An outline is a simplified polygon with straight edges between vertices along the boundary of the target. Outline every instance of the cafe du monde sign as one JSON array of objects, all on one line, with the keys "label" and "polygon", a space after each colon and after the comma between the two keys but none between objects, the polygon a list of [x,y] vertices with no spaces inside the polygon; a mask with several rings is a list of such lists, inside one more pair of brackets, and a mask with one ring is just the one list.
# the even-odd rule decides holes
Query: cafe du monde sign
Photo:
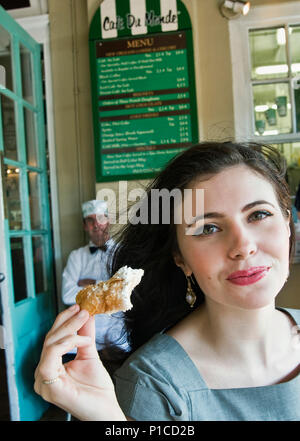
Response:
[{"label": "cafe du monde sign", "polygon": [[[148,11],[146,8],[146,0],[130,0],[130,11],[122,11],[122,2],[115,0],[104,0],[101,4],[100,9],[102,39],[111,38],[115,38],[119,36],[120,31],[126,31],[134,35],[147,34],[149,29],[159,27],[162,32],[173,31],[178,30],[178,18],[181,12],[177,7],[177,0],[154,0],[152,3],[148,1]],[[149,2],[151,6],[149,10]]]},{"label": "cafe du monde sign", "polygon": [[95,153],[96,182],[153,178],[175,156],[198,141],[198,127],[194,67],[192,30],[189,14],[181,0],[103,0],[91,21],[89,36],[91,81]]},{"label": "cafe du monde sign", "polygon": [[117,15],[116,20],[112,19],[108,16],[105,16],[103,20],[102,27],[104,32],[115,29],[118,30],[124,30],[126,26],[128,29],[137,28],[142,28],[150,26],[155,26],[163,24],[172,24],[177,26],[178,20],[178,15],[170,9],[166,15],[156,15],[154,11],[146,11],[143,17],[134,15],[130,13],[126,14],[126,21],[121,17]]}]

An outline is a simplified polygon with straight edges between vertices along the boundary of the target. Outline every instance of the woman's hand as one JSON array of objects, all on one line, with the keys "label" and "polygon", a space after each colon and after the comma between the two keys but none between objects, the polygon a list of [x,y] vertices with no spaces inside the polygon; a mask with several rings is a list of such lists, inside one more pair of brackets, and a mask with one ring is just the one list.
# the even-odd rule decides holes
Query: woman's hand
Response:
[{"label": "woman's hand", "polygon": [[[109,375],[101,363],[95,344],[95,332],[94,317],[90,317],[87,311],[83,310],[79,312],[79,306],[76,304],[59,314],[45,340],[40,361],[35,372],[34,390],[46,400],[67,411],[80,420],[92,420],[117,421],[126,420],[118,403],[115,395],[114,386]],[[62,363],[62,356],[75,347],[77,347],[77,354],[75,359],[65,364]]]}]

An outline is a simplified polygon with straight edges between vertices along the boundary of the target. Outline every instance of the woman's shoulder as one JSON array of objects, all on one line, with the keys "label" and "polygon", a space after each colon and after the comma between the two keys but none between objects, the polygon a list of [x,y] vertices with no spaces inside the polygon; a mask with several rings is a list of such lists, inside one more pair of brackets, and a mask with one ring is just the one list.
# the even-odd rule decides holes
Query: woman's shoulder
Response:
[{"label": "woman's shoulder", "polygon": [[157,334],[145,344],[132,354],[118,370],[114,373],[115,388],[118,401],[125,415],[136,420],[148,421],[181,419],[186,420],[190,419],[189,401],[184,386],[186,375],[186,369],[179,369],[182,362],[181,356],[177,356],[181,348],[177,348],[177,342],[165,334]]},{"label": "woman's shoulder", "polygon": [[[199,381],[199,375],[188,355],[177,341],[168,335],[163,333],[159,333],[154,335],[151,339],[132,354],[128,358],[123,364],[115,373],[115,378],[126,380],[137,383],[146,383],[154,381],[171,382],[181,387],[185,387],[187,382]],[[188,371],[190,372],[188,378],[181,373]]]},{"label": "woman's shoulder", "polygon": [[147,342],[130,355],[117,372],[119,374],[123,374],[129,370],[132,371],[136,370],[137,372],[141,369],[146,370],[153,370],[154,366],[161,368],[166,365],[169,365],[171,360],[178,356],[178,348],[175,340],[163,333],[157,333]]}]

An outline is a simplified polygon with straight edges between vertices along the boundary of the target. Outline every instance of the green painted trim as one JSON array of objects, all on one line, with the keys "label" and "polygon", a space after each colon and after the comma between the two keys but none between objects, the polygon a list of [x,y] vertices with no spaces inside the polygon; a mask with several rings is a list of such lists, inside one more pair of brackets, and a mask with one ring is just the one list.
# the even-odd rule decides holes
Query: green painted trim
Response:
[{"label": "green painted trim", "polygon": [[[0,92],[0,94],[0,126],[0,152],[3,152],[4,154],[4,145],[3,130],[2,119],[3,121],[2,109],[2,105],[1,101],[2,97]],[[3,160],[5,160],[4,155],[3,156]]]},{"label": "green painted trim", "polygon": [[12,294],[8,299],[9,306],[11,310],[13,310],[15,306],[14,299],[14,287],[12,282],[13,280],[12,266],[12,262],[10,248],[10,236],[9,231],[10,233],[8,219],[4,219],[4,225],[5,249],[10,251],[8,252],[7,253],[7,271],[6,278],[9,288],[9,290]]},{"label": "green painted trim", "polygon": [[49,233],[48,232],[47,230],[10,230],[8,234],[9,234],[9,237],[18,237],[31,236],[29,237],[36,236],[45,236]]},{"label": "green painted trim", "polygon": [[[15,400],[16,411],[14,411],[14,418],[30,421],[39,419],[49,405],[35,394],[32,387],[34,368],[38,362],[40,355],[42,340],[53,322],[56,312],[51,229],[48,184],[47,177],[45,126],[41,64],[41,46],[36,42],[0,7],[0,23],[9,33],[11,37],[11,53],[13,77],[13,91],[0,86],[0,97],[5,96],[14,102],[17,143],[19,155],[17,162],[4,157],[4,164],[20,167],[20,196],[24,226],[22,230],[9,230],[9,219],[4,219],[5,255],[7,259],[6,275],[5,304],[4,317],[8,317],[12,325],[9,331],[12,343],[10,349],[9,383],[13,388],[17,386],[18,395]],[[27,285],[27,298],[15,303],[11,247],[10,243],[12,238],[19,238],[23,240],[23,247]],[[36,236],[41,236],[45,243],[44,261],[48,283],[47,292],[36,295],[32,240]],[[42,221],[41,229],[31,231],[28,172],[37,172],[40,191],[40,210]],[[34,117],[38,164],[37,168],[30,166],[26,163],[26,145],[24,112],[25,108],[32,112]],[[31,53],[31,60],[34,104],[23,99],[21,69],[23,68],[20,56],[21,45]],[[0,150],[4,152],[2,123],[0,124]],[[2,115],[0,110],[0,122],[2,122]]]},{"label": "green painted trim", "polygon": [[27,108],[33,112],[37,112],[38,111],[37,107],[33,105],[19,96],[11,90],[0,87],[0,94],[2,94],[14,101],[20,103],[22,106]]},{"label": "green painted trim", "polygon": [[27,44],[31,51],[33,51],[37,43],[12,17],[6,12],[2,6],[0,6],[0,15],[1,25],[6,29],[7,29],[10,34],[17,35],[19,39],[27,43]]},{"label": "green painted trim", "polygon": [[42,173],[45,171],[44,168],[37,167],[28,165],[24,162],[18,161],[4,157],[4,164],[13,166],[17,167],[21,167],[29,171],[40,173]]}]

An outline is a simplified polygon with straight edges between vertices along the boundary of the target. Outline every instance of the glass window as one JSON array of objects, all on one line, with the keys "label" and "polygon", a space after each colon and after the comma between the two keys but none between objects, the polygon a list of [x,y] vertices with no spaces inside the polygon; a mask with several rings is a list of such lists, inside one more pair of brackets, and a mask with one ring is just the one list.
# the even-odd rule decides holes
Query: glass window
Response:
[{"label": "glass window", "polygon": [[10,230],[19,230],[23,229],[23,224],[21,204],[20,189],[20,169],[14,166],[10,166],[4,165],[5,175],[3,180],[4,186],[4,190],[6,195],[7,209],[9,216],[9,226]]},{"label": "glass window", "polygon": [[297,26],[290,26],[289,29],[290,51],[291,55],[291,67],[292,75],[298,75],[300,72],[300,27],[299,25]]},{"label": "glass window", "polygon": [[8,158],[14,160],[18,160],[17,145],[16,124],[15,109],[15,105],[13,101],[5,96],[6,95],[1,95],[1,102],[2,124],[3,135],[4,149],[4,155]]},{"label": "glass window", "polygon": [[285,158],[287,162],[288,166],[300,167],[300,140],[299,142],[289,143],[288,142],[284,143],[274,144],[274,146],[278,148],[280,152]]},{"label": "glass window", "polygon": [[33,256],[34,266],[35,288],[36,294],[42,293],[47,291],[47,277],[45,263],[45,245],[43,236],[32,236]]},{"label": "glass window", "polygon": [[253,96],[255,116],[255,135],[277,135],[283,133],[288,133],[292,132],[292,126],[291,103],[289,93],[289,83],[273,83],[269,84],[259,84],[253,85]]},{"label": "glass window", "polygon": [[284,3],[275,7],[266,5],[252,10],[250,15],[242,20],[232,20],[230,24],[231,39],[230,39],[232,63],[234,99],[235,131],[238,138],[242,136],[249,140],[270,144],[274,146],[285,156],[287,163],[286,177],[294,198],[300,182],[300,5]]},{"label": "glass window", "polygon": [[24,107],[24,115],[25,137],[26,142],[27,162],[32,167],[38,166],[37,161],[37,142],[36,125],[35,113],[30,110]]},{"label": "glass window", "polygon": [[286,32],[284,27],[256,30],[250,30],[249,37],[251,64],[251,73],[252,79],[262,80],[286,77],[288,76],[288,68],[286,46]]},{"label": "glass window", "polygon": [[32,59],[32,55],[30,51],[26,47],[21,44],[20,47],[21,66],[22,88],[23,98],[32,104],[34,104],[33,87],[33,78]]},{"label": "glass window", "polygon": [[25,268],[24,247],[24,238],[11,238],[10,241],[11,251],[12,267],[13,277],[14,295],[14,299],[15,303],[26,298],[27,298],[27,293],[26,272]]},{"label": "glass window", "polygon": [[[262,29],[250,29],[248,34],[249,38],[252,99],[254,116],[254,125],[252,134],[261,137],[267,136],[275,141],[276,136],[286,135],[286,142],[293,139],[289,145],[294,145],[295,137],[300,133],[300,25],[290,25],[286,23],[281,26]],[[293,155],[289,153],[289,162]]]},{"label": "glass window", "polygon": [[13,75],[11,51],[11,38],[9,33],[0,24],[0,64],[3,75],[4,82],[1,81],[1,85],[13,91]]},{"label": "glass window", "polygon": [[30,211],[31,225],[31,229],[36,230],[42,228],[42,224],[40,206],[40,174],[32,171],[28,171],[28,180]]},{"label": "glass window", "polygon": [[288,184],[290,189],[291,195],[295,195],[299,185],[300,181],[300,141],[291,143],[287,142],[275,144],[271,144],[276,147],[285,158],[287,163],[287,176],[286,174]]}]

